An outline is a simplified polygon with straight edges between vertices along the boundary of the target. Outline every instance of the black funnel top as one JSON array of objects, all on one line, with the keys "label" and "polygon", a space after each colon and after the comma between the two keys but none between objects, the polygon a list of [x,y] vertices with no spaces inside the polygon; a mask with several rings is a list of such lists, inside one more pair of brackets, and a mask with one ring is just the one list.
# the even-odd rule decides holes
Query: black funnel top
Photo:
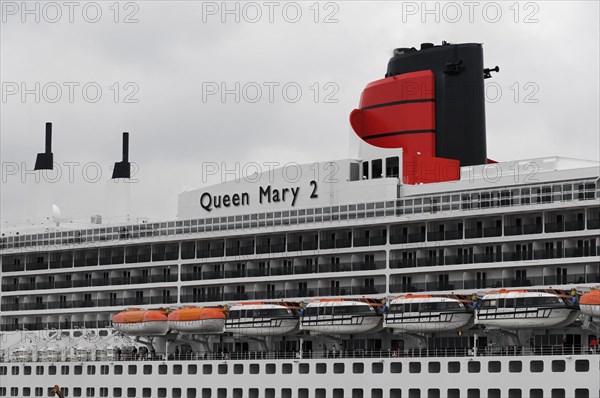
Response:
[{"label": "black funnel top", "polygon": [[122,146],[123,153],[122,162],[116,162],[113,170],[112,179],[125,178],[130,178],[131,174],[131,170],[130,163],[128,160],[129,142],[129,133],[124,131],[123,136],[123,148]]},{"label": "black funnel top", "polygon": [[472,43],[462,44],[444,44],[435,46],[424,42],[419,51],[414,48],[397,49],[388,64],[386,77],[417,71],[431,70],[435,77],[435,116],[436,156],[459,160],[461,166],[487,164],[484,83],[483,51],[481,44]]},{"label": "black funnel top", "polygon": [[45,140],[45,153],[38,153],[36,159],[34,170],[53,170],[53,154],[51,150],[52,132],[52,123],[47,121],[46,125]]}]

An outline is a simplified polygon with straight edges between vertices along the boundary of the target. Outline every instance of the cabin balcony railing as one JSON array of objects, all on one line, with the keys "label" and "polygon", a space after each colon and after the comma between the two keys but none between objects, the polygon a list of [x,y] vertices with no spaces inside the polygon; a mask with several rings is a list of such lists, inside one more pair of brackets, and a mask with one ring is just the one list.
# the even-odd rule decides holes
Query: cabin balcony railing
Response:
[{"label": "cabin balcony railing", "polygon": [[567,284],[588,283],[594,283],[594,274],[590,275],[582,274],[576,273],[578,274],[556,275],[548,275],[543,278],[545,282],[542,284],[549,285],[563,285]]},{"label": "cabin balcony railing", "polygon": [[318,264],[313,264],[309,265],[295,265],[294,268],[294,274],[303,274],[316,273],[318,269]]},{"label": "cabin balcony railing", "polygon": [[150,278],[150,282],[155,282],[153,283],[160,282],[176,282],[177,280],[177,275],[175,274],[158,274],[156,275],[151,275]]},{"label": "cabin balcony railing", "polygon": [[184,259],[194,259],[195,257],[196,251],[194,250],[182,250],[181,253],[181,258]]},{"label": "cabin balcony railing", "polygon": [[426,290],[429,291],[438,291],[453,290],[457,288],[460,289],[462,288],[462,281],[458,281],[460,282],[427,282],[426,285]]},{"label": "cabin balcony railing", "polygon": [[256,277],[269,276],[269,269],[267,268],[258,268],[256,269],[248,269],[247,272],[247,276],[250,277]]},{"label": "cabin balcony railing", "polygon": [[543,231],[543,225],[541,224],[527,224],[529,225],[524,225],[523,228],[524,234],[535,234],[542,233]]},{"label": "cabin balcony railing", "polygon": [[245,277],[246,275],[246,271],[245,269],[242,269],[238,270],[225,270],[224,273],[224,277],[227,278],[236,278]]},{"label": "cabin balcony railing", "polygon": [[286,247],[285,243],[278,243],[274,244],[271,244],[271,253],[279,253],[284,252],[286,251]]},{"label": "cabin balcony railing", "polygon": [[211,249],[209,253],[209,257],[223,257],[224,255],[225,250],[222,246],[221,248]]},{"label": "cabin balcony railing", "polygon": [[319,242],[319,246],[321,250],[331,249],[335,248],[335,240],[320,240]]},{"label": "cabin balcony railing", "polygon": [[577,220],[575,221],[566,221],[564,224],[565,231],[573,231],[584,230],[585,228],[585,222],[582,220]]},{"label": "cabin balcony railing", "polygon": [[300,242],[288,242],[287,245],[287,250],[288,252],[301,251],[302,249],[302,243]]},{"label": "cabin balcony railing", "polygon": [[226,249],[226,255],[229,256],[236,256],[240,255],[240,248],[238,247],[230,247]]},{"label": "cabin balcony railing", "polygon": [[565,257],[577,257],[596,256],[597,252],[596,247],[592,246],[588,247],[568,248],[565,249]]},{"label": "cabin balcony railing", "polygon": [[390,243],[393,244],[401,244],[408,243],[408,235],[402,235],[400,234],[396,235],[392,234],[391,236],[390,234]]},{"label": "cabin balcony railing", "polygon": [[432,232],[428,232],[427,235],[427,240],[430,241],[440,241],[444,240],[444,231],[434,231]]},{"label": "cabin balcony railing", "polygon": [[523,226],[521,225],[517,225],[513,226],[505,226],[504,229],[504,234],[505,236],[509,236],[522,235],[523,233]]},{"label": "cabin balcony railing", "polygon": [[202,272],[202,278],[203,280],[222,279],[223,277],[223,271],[221,270],[217,271],[206,271]]},{"label": "cabin balcony railing", "polygon": [[202,278],[202,273],[200,272],[183,272],[181,275],[181,280],[184,281],[201,280]]},{"label": "cabin balcony railing", "polygon": [[48,263],[28,263],[26,266],[27,270],[43,270],[48,269]]},{"label": "cabin balcony railing", "polygon": [[599,229],[600,227],[600,220],[598,219],[588,219],[587,222],[587,229]]},{"label": "cabin balcony railing", "polygon": [[506,252],[502,253],[502,257],[503,261],[522,261],[531,260],[533,259],[533,255],[531,251],[524,251],[520,252]]},{"label": "cabin balcony railing", "polygon": [[181,302],[190,303],[204,302],[219,301],[223,301],[223,293],[212,293],[210,294],[190,294],[181,296]]},{"label": "cabin balcony railing", "polygon": [[444,239],[447,240],[455,240],[462,239],[463,237],[463,231],[461,230],[454,230],[450,231],[445,231],[444,235]]},{"label": "cabin balcony railing", "polygon": [[545,259],[562,258],[563,256],[563,251],[558,249],[540,249],[538,250],[534,250],[534,258],[537,259]]},{"label": "cabin balcony railing", "polygon": [[2,267],[2,272],[13,272],[24,271],[24,264],[3,264]]},{"label": "cabin balcony railing", "polygon": [[353,240],[353,246],[356,247],[360,247],[369,246],[370,242],[369,238],[367,237],[355,237]]},{"label": "cabin balcony railing", "polygon": [[502,262],[502,254],[500,253],[479,253],[474,255],[474,262],[477,263]]},{"label": "cabin balcony railing", "polygon": [[400,283],[396,283],[390,284],[390,293],[404,293],[419,292],[426,291],[426,285],[423,281],[422,283],[405,283],[407,284]]},{"label": "cabin balcony railing", "polygon": [[386,265],[386,261],[366,261],[364,262],[360,262],[352,263],[352,270],[354,271],[373,270],[384,269]]},{"label": "cabin balcony railing", "polygon": [[153,262],[160,261],[165,261],[166,259],[166,253],[161,251],[162,252],[153,252],[151,256]]},{"label": "cabin balcony railing", "polygon": [[422,266],[429,266],[444,265],[444,258],[442,257],[423,257],[417,259],[417,265],[421,267]]},{"label": "cabin balcony railing", "polygon": [[256,253],[259,254],[265,254],[270,253],[270,245],[257,245],[256,248]]},{"label": "cabin balcony railing", "polygon": [[97,266],[99,263],[99,259],[96,257],[92,257],[90,258],[86,258],[85,262],[85,266]]},{"label": "cabin balcony railing", "polygon": [[417,262],[416,258],[406,258],[402,259],[398,259],[392,260],[390,262],[390,268],[394,269],[401,268],[417,267]]},{"label": "cabin balcony railing", "polygon": [[179,258],[179,252],[177,251],[167,251],[165,254],[165,260],[167,261],[171,261],[178,260]]},{"label": "cabin balcony railing", "polygon": [[445,256],[444,259],[444,264],[447,265],[466,264],[473,263],[473,256],[471,255],[451,255],[449,256]]},{"label": "cabin balcony railing", "polygon": [[225,294],[223,296],[224,300],[245,300],[254,299],[254,295],[252,293],[240,292],[231,292],[227,293],[223,293]]},{"label": "cabin balcony railing", "polygon": [[2,284],[1,290],[4,292],[18,291],[21,284]]},{"label": "cabin balcony railing", "polygon": [[424,242],[425,240],[426,234],[424,233],[413,233],[408,235],[408,243]]},{"label": "cabin balcony railing", "polygon": [[480,229],[469,229],[465,230],[465,238],[469,239],[474,238],[479,238],[483,237],[483,229],[479,228]]},{"label": "cabin balcony railing", "polygon": [[197,258],[206,258],[210,257],[210,250],[197,250],[196,255]]},{"label": "cabin balcony railing", "polygon": [[338,287],[322,287],[318,288],[318,295],[321,296],[340,296],[351,295],[352,293],[352,287],[350,286],[342,286]]},{"label": "cabin balcony railing", "polygon": [[270,271],[270,275],[273,276],[289,275],[293,275],[293,267],[291,266],[286,266],[284,267],[271,267]]},{"label": "cabin balcony railing", "polygon": [[484,228],[483,229],[483,233],[484,237],[497,237],[502,235],[502,227],[486,227]]},{"label": "cabin balcony railing", "polygon": [[563,232],[564,230],[564,223],[546,223],[545,226],[545,232],[550,233],[559,232]]},{"label": "cabin balcony railing", "polygon": [[348,248],[352,246],[352,240],[348,238],[347,239],[343,239],[343,238],[341,239],[336,239],[335,242],[335,247],[338,248]]},{"label": "cabin balcony railing", "polygon": [[352,271],[352,264],[350,263],[345,262],[343,263],[335,263],[333,264],[329,263],[323,264],[319,264],[318,267],[319,273],[336,272],[343,272]]},{"label": "cabin balcony railing", "polygon": [[308,241],[302,243],[302,250],[317,250],[318,248],[318,241]]},{"label": "cabin balcony railing", "polygon": [[357,295],[378,294],[382,294],[386,292],[386,286],[384,285],[374,285],[372,286],[353,286],[351,290],[352,291],[352,295]]}]

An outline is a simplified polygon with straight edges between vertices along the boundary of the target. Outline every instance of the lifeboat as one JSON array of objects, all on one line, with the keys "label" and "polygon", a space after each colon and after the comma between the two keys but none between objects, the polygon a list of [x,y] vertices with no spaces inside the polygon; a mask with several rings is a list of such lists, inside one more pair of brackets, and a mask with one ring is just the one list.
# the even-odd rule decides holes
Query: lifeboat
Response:
[{"label": "lifeboat", "polygon": [[185,334],[219,334],[223,333],[226,318],[225,311],[221,308],[185,307],[176,310],[168,314],[168,325],[170,329]]},{"label": "lifeboat", "polygon": [[299,316],[298,311],[300,308],[297,303],[287,302],[268,303],[260,302],[234,304],[230,309],[225,324],[225,331],[240,336],[260,336],[289,335],[297,333],[299,329]]},{"label": "lifeboat", "polygon": [[600,290],[591,290],[591,291],[581,296],[579,301],[580,305],[581,312],[586,315],[592,317],[596,318],[600,318]]},{"label": "lifeboat", "polygon": [[476,313],[475,323],[487,326],[503,329],[530,329],[563,327],[573,322],[579,314],[579,308],[572,296],[562,291],[556,290],[508,290],[502,289],[488,292],[481,301]]},{"label": "lifeboat", "polygon": [[390,303],[384,318],[384,327],[404,332],[427,333],[444,332],[470,328],[473,324],[473,301],[461,295],[419,295],[407,294],[393,298]]},{"label": "lifeboat", "polygon": [[382,318],[381,309],[384,303],[380,300],[374,299],[320,299],[308,303],[303,311],[300,328],[317,334],[357,334],[375,332],[381,330],[382,326]]},{"label": "lifeboat", "polygon": [[134,309],[123,311],[112,317],[112,324],[114,329],[124,334],[134,336],[159,336],[166,335],[169,329],[167,320],[167,316],[163,310],[147,310]]}]

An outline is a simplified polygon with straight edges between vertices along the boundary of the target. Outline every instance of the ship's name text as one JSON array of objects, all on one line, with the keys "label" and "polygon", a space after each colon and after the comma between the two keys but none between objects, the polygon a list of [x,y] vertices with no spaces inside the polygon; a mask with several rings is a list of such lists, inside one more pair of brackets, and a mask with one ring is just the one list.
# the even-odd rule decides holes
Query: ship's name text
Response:
[{"label": "ship's name text", "polygon": [[[200,204],[203,209],[209,212],[215,209],[250,205],[250,194],[247,192],[219,195],[213,195],[208,192],[204,192],[200,198]],[[291,207],[295,206],[300,193],[300,187],[280,188],[273,188],[271,185],[258,187],[258,201],[260,204],[267,203],[291,203]],[[310,198],[313,199],[318,197],[317,190],[317,185],[316,181],[311,181],[310,184],[312,191]]]}]

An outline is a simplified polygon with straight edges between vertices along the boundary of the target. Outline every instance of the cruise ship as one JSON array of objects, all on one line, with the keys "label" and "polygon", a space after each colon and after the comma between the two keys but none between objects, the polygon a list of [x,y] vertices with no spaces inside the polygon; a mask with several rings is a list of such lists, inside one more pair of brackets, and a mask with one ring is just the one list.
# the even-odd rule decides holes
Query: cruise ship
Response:
[{"label": "cruise ship", "polygon": [[[358,151],[346,159],[283,168],[180,193],[176,220],[110,224],[95,216],[87,225],[68,223],[46,225],[40,230],[4,228],[1,236],[0,397],[339,398],[486,398],[600,398],[600,162],[558,157],[504,161],[488,159],[486,147],[484,81],[500,69],[484,67],[482,45],[445,43],[395,49],[384,77],[368,84],[349,120]],[[36,168],[52,167],[50,144]],[[126,155],[115,171],[116,177],[127,177],[128,159]]]}]

